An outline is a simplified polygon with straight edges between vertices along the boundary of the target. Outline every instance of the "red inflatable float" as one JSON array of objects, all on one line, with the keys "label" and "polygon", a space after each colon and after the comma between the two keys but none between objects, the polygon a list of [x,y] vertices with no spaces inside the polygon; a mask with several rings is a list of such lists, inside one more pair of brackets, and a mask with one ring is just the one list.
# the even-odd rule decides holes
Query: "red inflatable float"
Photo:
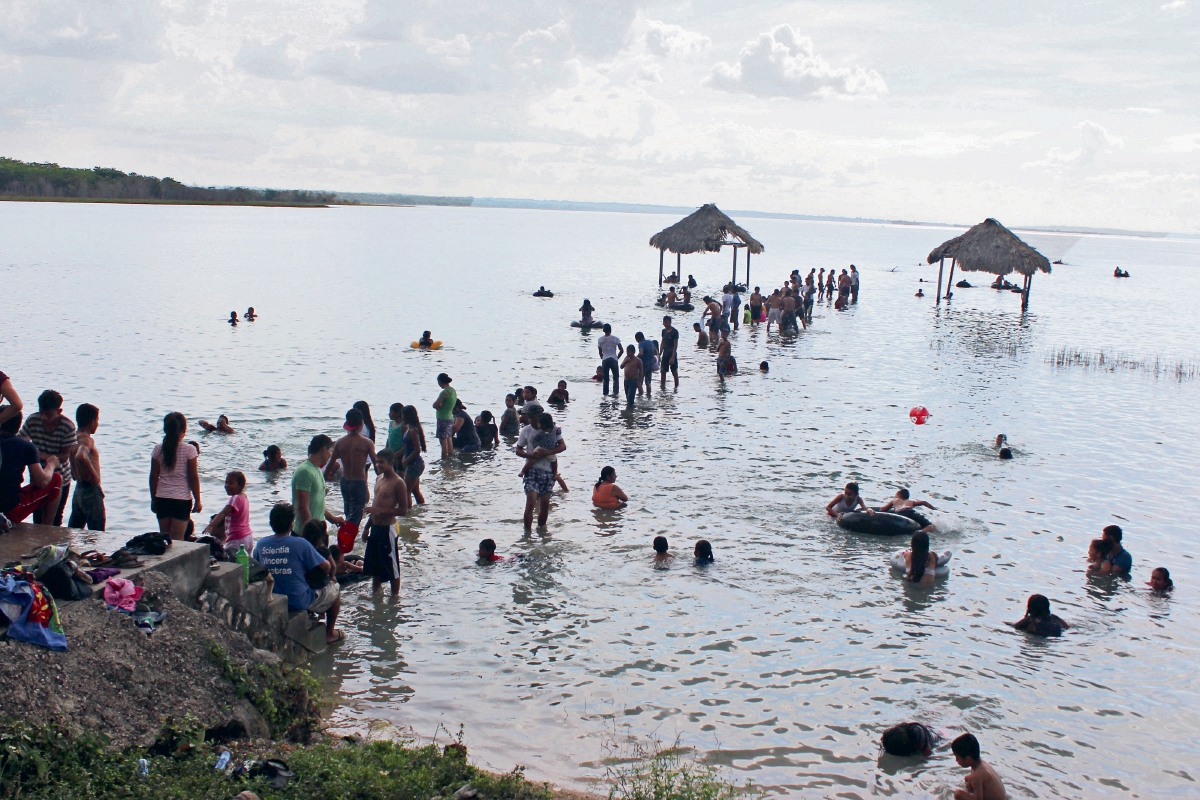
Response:
[{"label": "red inflatable float", "polygon": [[914,424],[921,425],[925,424],[928,419],[931,415],[929,411],[923,406],[912,407],[909,413],[910,418]]}]

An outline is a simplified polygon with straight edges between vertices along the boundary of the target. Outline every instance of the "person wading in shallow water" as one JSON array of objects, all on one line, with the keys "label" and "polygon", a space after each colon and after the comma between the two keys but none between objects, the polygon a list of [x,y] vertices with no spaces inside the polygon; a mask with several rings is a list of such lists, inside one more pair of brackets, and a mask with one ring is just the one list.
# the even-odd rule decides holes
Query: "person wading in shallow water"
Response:
[{"label": "person wading in shallow water", "polygon": [[673,319],[669,316],[663,316],[663,330],[661,336],[660,370],[661,374],[661,386],[665,387],[666,377],[669,370],[673,376],[676,390],[679,384],[678,367],[678,353],[679,331],[673,327]]},{"label": "person wading in shallow water", "polygon": [[[526,496],[526,504],[523,519],[526,530],[532,529],[534,509],[536,505],[539,529],[547,525],[551,492],[555,484],[553,468],[549,457],[565,451],[566,445],[561,436],[557,435],[552,415],[543,412],[537,420],[537,424],[524,427],[518,438],[515,452],[519,457],[532,460],[524,470],[523,485]],[[635,362],[637,357],[630,356]]]}]

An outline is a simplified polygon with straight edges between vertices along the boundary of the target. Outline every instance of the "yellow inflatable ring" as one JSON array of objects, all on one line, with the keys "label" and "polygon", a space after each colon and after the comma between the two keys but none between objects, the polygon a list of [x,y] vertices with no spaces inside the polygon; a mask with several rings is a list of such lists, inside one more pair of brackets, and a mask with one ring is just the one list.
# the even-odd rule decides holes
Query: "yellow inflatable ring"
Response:
[{"label": "yellow inflatable ring", "polygon": [[436,350],[441,349],[443,343],[439,340],[435,340],[429,345],[422,345],[417,341],[410,342],[413,349],[429,349]]}]

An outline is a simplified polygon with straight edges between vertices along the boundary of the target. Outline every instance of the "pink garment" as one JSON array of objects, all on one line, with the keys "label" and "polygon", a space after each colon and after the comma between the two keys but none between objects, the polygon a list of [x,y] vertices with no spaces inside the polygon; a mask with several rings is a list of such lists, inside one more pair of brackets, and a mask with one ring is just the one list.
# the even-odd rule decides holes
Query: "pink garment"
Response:
[{"label": "pink garment", "polygon": [[226,547],[231,547],[235,549],[239,546],[245,546],[248,552],[253,551],[253,539],[250,525],[248,500],[244,492],[230,497],[227,504],[228,512],[225,517]]},{"label": "pink garment", "polygon": [[131,612],[135,609],[137,601],[142,597],[143,587],[136,586],[126,579],[115,577],[109,579],[106,583],[103,591],[103,595],[105,603],[125,611]]}]

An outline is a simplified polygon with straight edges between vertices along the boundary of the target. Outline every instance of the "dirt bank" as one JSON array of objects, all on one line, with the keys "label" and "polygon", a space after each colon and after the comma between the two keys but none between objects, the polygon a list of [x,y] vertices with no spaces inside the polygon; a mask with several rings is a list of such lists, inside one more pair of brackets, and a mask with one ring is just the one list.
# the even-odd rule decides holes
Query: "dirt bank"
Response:
[{"label": "dirt bank", "polygon": [[251,671],[256,663],[277,663],[275,655],[254,649],[244,635],[225,628],[217,619],[186,607],[175,598],[166,579],[157,573],[145,573],[137,578],[167,617],[151,637],[139,630],[128,616],[107,609],[99,599],[71,603],[60,611],[69,649],[62,653],[12,640],[0,640],[0,717],[37,722],[58,722],[72,729],[106,734],[119,746],[151,744],[167,716],[193,715],[206,727],[216,727],[236,720],[252,738],[266,737],[271,733],[262,715],[238,691],[209,653],[213,642],[224,649],[232,663]]}]

